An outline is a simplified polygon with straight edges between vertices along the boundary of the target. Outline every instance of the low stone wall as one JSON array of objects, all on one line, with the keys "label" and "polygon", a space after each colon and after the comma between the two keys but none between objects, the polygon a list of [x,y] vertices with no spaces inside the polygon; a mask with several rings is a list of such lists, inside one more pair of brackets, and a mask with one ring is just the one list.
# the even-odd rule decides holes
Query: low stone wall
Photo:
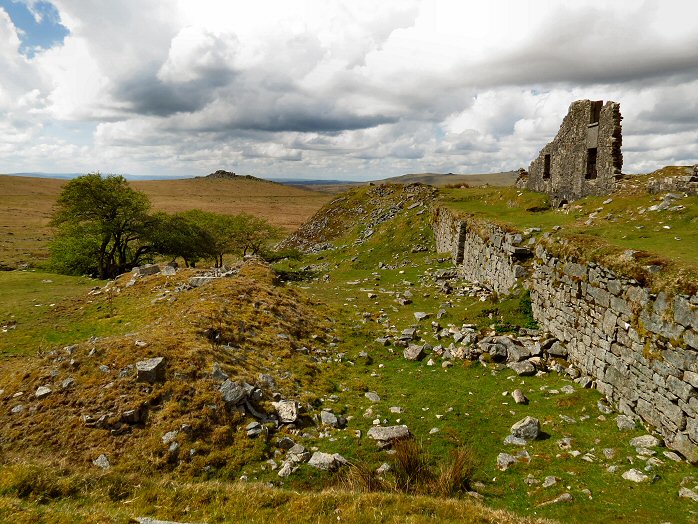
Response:
[{"label": "low stone wall", "polygon": [[484,283],[503,294],[518,283],[530,289],[534,317],[541,327],[566,345],[569,362],[594,380],[597,388],[622,412],[656,428],[663,436],[668,446],[680,452],[691,462],[698,462],[698,296],[653,294],[637,282],[596,264],[573,260],[563,260],[552,256],[540,242],[531,245],[536,255],[526,262],[514,253],[524,239],[493,225],[478,225],[458,218],[447,210],[434,213],[434,227],[438,251],[451,253],[462,277]]},{"label": "low stone wall", "polygon": [[450,254],[460,274],[464,279],[486,285],[498,293],[505,294],[511,291],[529,272],[523,264],[532,257],[532,251],[523,245],[524,239],[522,234],[508,232],[496,225],[457,218],[451,211],[445,208],[437,208],[434,213],[433,220],[437,251]]},{"label": "low stone wall", "polygon": [[647,191],[654,194],[666,192],[683,193],[690,195],[698,195],[698,164],[692,167],[693,174],[687,174],[683,176],[676,176],[652,179],[647,183]]}]

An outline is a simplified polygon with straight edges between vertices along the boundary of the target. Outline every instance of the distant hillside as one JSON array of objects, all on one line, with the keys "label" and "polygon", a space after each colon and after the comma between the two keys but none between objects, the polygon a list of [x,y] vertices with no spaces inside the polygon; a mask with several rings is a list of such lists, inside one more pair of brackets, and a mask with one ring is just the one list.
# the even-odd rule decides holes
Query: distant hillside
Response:
[{"label": "distant hillside", "polygon": [[[267,219],[272,223],[289,231],[293,230],[303,223],[332,197],[325,194],[298,187],[287,186],[252,177],[237,176],[231,177],[203,177],[169,180],[132,180],[128,183],[136,189],[145,192],[150,199],[154,209],[173,213],[193,209],[229,214],[247,213]],[[53,232],[48,225],[55,201],[67,180],[35,177],[0,175],[0,266],[13,267],[27,263],[33,264],[47,257],[47,246]]]}]

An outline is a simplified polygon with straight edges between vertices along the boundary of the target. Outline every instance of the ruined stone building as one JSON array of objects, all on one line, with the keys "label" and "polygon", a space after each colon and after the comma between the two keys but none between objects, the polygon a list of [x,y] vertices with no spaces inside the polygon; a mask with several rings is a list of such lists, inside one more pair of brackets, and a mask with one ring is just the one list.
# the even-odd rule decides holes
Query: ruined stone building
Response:
[{"label": "ruined stone building", "polygon": [[524,188],[550,194],[554,207],[590,195],[602,195],[610,193],[615,189],[616,179],[621,176],[622,162],[621,144],[622,146],[620,103],[609,101],[604,104],[603,101],[580,100],[572,103],[555,138],[541,150],[538,157],[530,164],[528,174],[523,174],[517,181],[517,187]]}]

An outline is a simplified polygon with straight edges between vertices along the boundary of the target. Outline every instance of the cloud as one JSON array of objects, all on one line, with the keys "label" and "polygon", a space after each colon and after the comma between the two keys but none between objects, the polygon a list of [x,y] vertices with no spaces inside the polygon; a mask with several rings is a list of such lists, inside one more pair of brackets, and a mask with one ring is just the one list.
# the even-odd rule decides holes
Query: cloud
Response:
[{"label": "cloud", "polygon": [[[264,176],[380,178],[409,171],[489,172],[525,166],[554,135],[571,101],[582,98],[620,100],[623,114],[625,167],[627,171],[653,169],[666,162],[696,162],[698,38],[693,27],[698,8],[688,0],[613,3],[503,0],[477,4],[433,0],[381,2],[333,1],[222,3],[211,0],[126,0],[103,3],[56,0],[54,5],[69,33],[63,41],[28,58],[22,55],[20,34],[5,11],[0,8],[0,114],[3,118],[0,164],[5,171],[24,171],[27,163],[45,170],[97,169],[138,174],[202,174],[220,166]],[[71,126],[79,126],[78,137],[70,132]]]}]

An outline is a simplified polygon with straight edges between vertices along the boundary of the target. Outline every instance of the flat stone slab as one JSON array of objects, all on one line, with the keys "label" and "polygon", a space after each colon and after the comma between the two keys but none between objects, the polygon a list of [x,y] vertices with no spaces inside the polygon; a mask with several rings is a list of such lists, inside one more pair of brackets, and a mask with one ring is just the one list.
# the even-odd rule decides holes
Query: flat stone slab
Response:
[{"label": "flat stone slab", "polygon": [[367,433],[368,437],[380,442],[390,443],[399,440],[409,438],[411,434],[407,426],[405,425],[399,425],[395,426],[374,426],[369,429]]}]

